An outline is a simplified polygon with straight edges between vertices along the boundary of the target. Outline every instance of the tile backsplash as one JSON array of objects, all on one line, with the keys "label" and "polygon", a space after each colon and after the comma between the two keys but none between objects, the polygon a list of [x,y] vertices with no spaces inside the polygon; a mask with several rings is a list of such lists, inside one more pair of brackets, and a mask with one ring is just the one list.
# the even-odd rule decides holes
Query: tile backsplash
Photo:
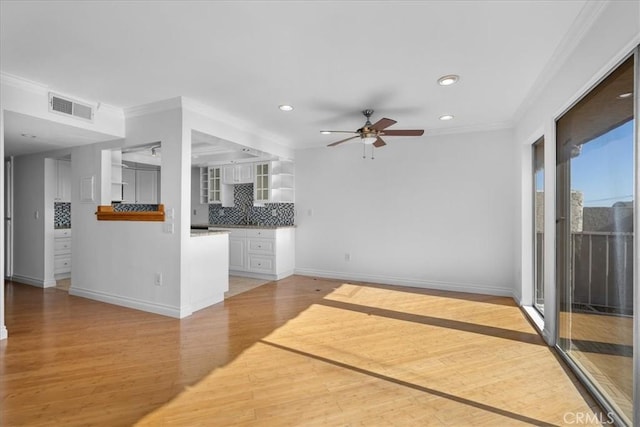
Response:
[{"label": "tile backsplash", "polygon": [[54,202],[54,228],[71,228],[71,203],[65,202]]},{"label": "tile backsplash", "polygon": [[136,212],[153,211],[157,211],[158,208],[158,204],[144,204],[122,203],[112,203],[113,208],[115,212]]},{"label": "tile backsplash", "polygon": [[267,203],[263,206],[253,206],[253,184],[238,184],[234,186],[234,207],[223,207],[218,204],[209,204],[209,223],[221,225],[234,225],[247,223],[258,225],[283,226],[294,225],[294,203]]}]

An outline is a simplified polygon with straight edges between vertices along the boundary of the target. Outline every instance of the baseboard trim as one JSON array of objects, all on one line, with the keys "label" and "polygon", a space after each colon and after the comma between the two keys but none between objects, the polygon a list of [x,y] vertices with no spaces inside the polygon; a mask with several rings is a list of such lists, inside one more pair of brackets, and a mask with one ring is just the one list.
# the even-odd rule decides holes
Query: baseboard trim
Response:
[{"label": "baseboard trim", "polygon": [[194,303],[192,303],[190,307],[191,313],[194,313],[210,306],[224,301],[224,293],[212,297],[200,300]]},{"label": "baseboard trim", "polygon": [[300,268],[295,268],[295,274],[307,276],[313,276],[332,279],[345,280],[390,285],[397,285],[428,289],[491,295],[497,296],[512,297],[515,301],[514,292],[511,290],[479,284],[447,282],[386,276],[371,275],[356,273],[335,272],[331,271]]},{"label": "baseboard trim", "polygon": [[229,274],[233,276],[245,277],[250,278],[268,280],[280,280],[295,274],[294,270],[290,270],[277,274],[268,274],[258,273],[243,271],[230,270]]},{"label": "baseboard trim", "polygon": [[185,316],[178,307],[155,303],[128,297],[119,296],[103,292],[79,288],[74,285],[69,290],[69,294],[102,302],[153,313],[175,318],[181,318]]},{"label": "baseboard trim", "polygon": [[56,287],[56,279],[51,279],[47,280],[39,279],[27,276],[17,275],[13,275],[9,280],[37,287],[43,288]]}]

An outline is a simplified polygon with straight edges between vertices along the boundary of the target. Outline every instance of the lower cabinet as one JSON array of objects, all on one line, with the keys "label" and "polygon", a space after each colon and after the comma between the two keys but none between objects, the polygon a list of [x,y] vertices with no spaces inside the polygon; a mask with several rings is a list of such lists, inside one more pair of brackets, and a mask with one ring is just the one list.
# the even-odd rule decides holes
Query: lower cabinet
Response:
[{"label": "lower cabinet", "polygon": [[61,278],[70,277],[71,269],[71,229],[54,229],[54,273],[56,277]]},{"label": "lower cabinet", "polygon": [[229,263],[230,273],[235,275],[273,280],[278,280],[293,274],[295,262],[294,246],[295,236],[293,227],[272,229],[230,229],[229,244]]},{"label": "lower cabinet", "polygon": [[231,270],[242,271],[246,269],[246,264],[245,260],[246,256],[245,243],[245,238],[234,235],[234,232],[231,232],[229,238],[229,269]]}]

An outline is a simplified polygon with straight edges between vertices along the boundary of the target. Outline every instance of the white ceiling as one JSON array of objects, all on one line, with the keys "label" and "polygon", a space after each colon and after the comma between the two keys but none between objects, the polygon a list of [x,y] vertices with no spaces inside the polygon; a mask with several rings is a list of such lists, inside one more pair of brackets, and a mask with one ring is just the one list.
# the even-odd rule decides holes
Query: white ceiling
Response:
[{"label": "white ceiling", "polygon": [[[320,129],[356,130],[365,122],[359,110],[370,108],[376,109],[372,122],[386,116],[398,121],[394,128],[426,128],[425,141],[431,133],[510,126],[518,107],[522,104],[587,2],[583,1],[506,1],[182,1],[0,2],[0,71],[48,85],[53,90],[87,100],[125,108],[179,96],[193,98],[277,136],[283,144],[298,148],[326,145],[340,137],[319,134]],[[441,88],[435,81],[444,74],[460,74],[459,84]],[[7,132],[30,133],[29,128],[17,129],[8,117]],[[277,108],[279,104],[292,104],[296,110],[285,114]],[[444,114],[454,114],[456,119],[446,122],[437,119]]]},{"label": "white ceiling", "polygon": [[5,155],[17,155],[56,150],[76,146],[84,145],[112,139],[112,136],[80,128],[9,111],[5,113]]}]

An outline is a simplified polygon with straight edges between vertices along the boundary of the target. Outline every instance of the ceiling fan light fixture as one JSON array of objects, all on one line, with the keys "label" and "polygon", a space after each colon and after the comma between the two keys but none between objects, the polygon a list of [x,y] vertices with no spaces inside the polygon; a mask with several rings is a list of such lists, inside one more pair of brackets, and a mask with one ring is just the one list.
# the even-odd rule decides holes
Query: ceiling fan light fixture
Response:
[{"label": "ceiling fan light fixture", "polygon": [[448,115],[443,115],[438,118],[442,121],[446,121],[451,120],[455,117],[452,115],[446,114]]},{"label": "ceiling fan light fixture", "polygon": [[282,111],[288,112],[293,110],[294,108],[293,106],[285,104],[281,105],[280,104],[278,108]]},{"label": "ceiling fan light fixture", "polygon": [[319,132],[322,133],[320,134],[327,135],[332,133],[331,131],[323,130]]},{"label": "ceiling fan light fixture", "polygon": [[455,75],[451,74],[453,75],[447,75],[443,76],[438,79],[438,84],[442,86],[447,86],[452,85],[458,82],[459,78],[459,75]]},{"label": "ceiling fan light fixture", "polygon": [[373,135],[369,134],[370,135],[363,135],[361,138],[361,142],[364,144],[369,145],[374,143],[377,139],[378,138],[377,135]]}]

